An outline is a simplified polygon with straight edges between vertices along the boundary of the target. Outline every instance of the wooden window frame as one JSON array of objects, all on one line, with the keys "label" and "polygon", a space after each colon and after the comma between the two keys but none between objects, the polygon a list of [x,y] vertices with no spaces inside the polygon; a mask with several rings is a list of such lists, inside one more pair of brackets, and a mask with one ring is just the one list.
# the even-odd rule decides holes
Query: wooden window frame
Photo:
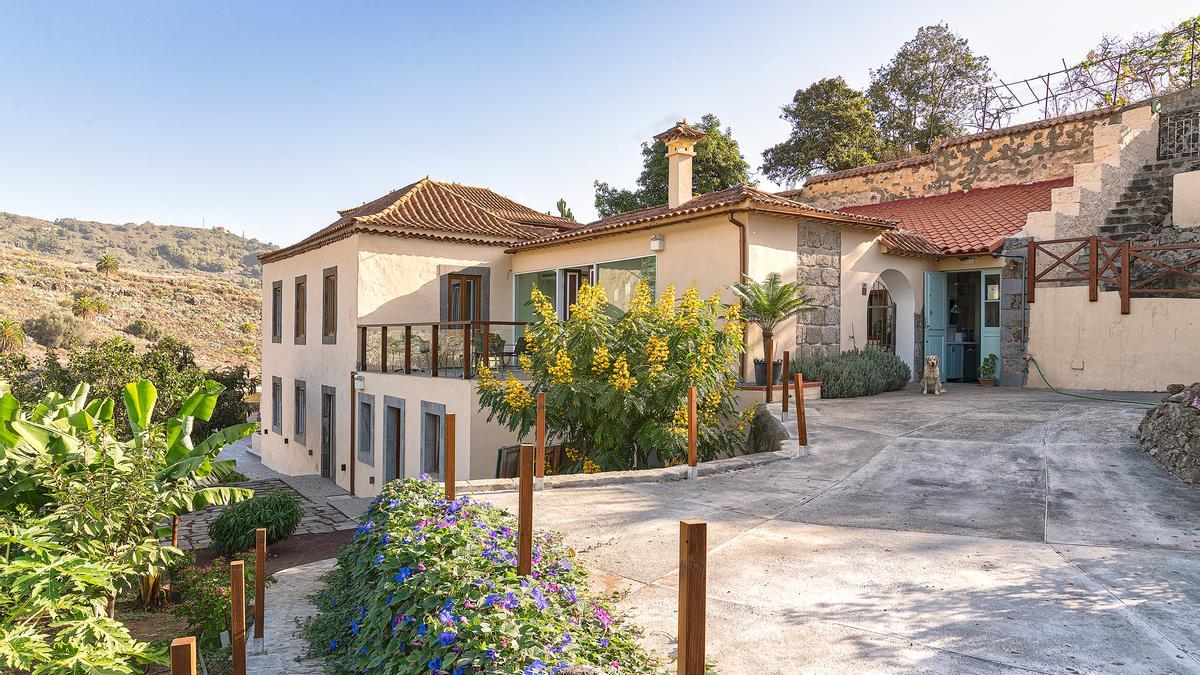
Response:
[{"label": "wooden window frame", "polygon": [[282,310],[283,299],[282,280],[272,282],[271,313],[271,341],[274,343],[281,343],[282,339],[282,325],[283,321]]},{"label": "wooden window frame", "polygon": [[322,276],[322,344],[336,344],[337,340],[338,278],[337,266],[324,269]]},{"label": "wooden window frame", "polygon": [[[483,318],[482,291],[484,281],[483,275],[477,274],[451,273],[447,275],[447,320],[454,321],[479,320]],[[466,289],[469,281],[473,281],[475,318],[456,318],[450,315],[450,309],[454,306],[452,296],[453,286],[456,281],[460,282],[459,307],[464,309],[468,306],[466,302],[468,297]]]},{"label": "wooden window frame", "polygon": [[302,444],[306,443],[307,411],[307,399],[306,382],[301,380],[295,380],[293,394],[293,403],[294,407],[293,416],[293,431],[292,436],[294,441]]},{"label": "wooden window frame", "polygon": [[307,275],[302,275],[295,278],[294,283],[294,344],[302,345],[306,344],[307,322]]}]

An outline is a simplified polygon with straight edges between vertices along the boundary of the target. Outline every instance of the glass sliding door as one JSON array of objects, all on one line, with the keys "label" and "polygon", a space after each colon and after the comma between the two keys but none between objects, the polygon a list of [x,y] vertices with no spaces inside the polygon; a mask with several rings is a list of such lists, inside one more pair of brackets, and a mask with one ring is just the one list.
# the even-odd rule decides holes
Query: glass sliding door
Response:
[{"label": "glass sliding door", "polygon": [[596,265],[596,283],[605,290],[609,303],[608,311],[615,316],[622,314],[627,310],[637,284],[645,282],[649,287],[652,294],[656,293],[656,259],[652,256],[640,258],[600,263]]},{"label": "glass sliding door", "polygon": [[531,295],[534,288],[550,298],[552,304],[557,305],[557,272],[553,270],[524,273],[515,275],[514,294],[515,310],[514,315],[517,322],[532,322],[535,313],[530,301]]}]

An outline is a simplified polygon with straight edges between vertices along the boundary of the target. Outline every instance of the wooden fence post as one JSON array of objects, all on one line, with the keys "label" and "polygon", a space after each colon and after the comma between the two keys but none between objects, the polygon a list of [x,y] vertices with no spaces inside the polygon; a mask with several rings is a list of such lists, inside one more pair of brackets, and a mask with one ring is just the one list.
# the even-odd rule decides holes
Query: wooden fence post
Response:
[{"label": "wooden fence post", "polygon": [[1089,243],[1090,248],[1089,271],[1089,302],[1098,302],[1099,270],[1099,257],[1100,237],[1096,236],[1091,236]]},{"label": "wooden fence post", "polygon": [[174,638],[170,646],[170,675],[197,675],[197,645],[195,636]]},{"label": "wooden fence post", "polygon": [[790,354],[788,350],[783,350],[783,361],[781,379],[782,385],[782,399],[781,403],[782,413],[782,418],[785,422],[788,418],[789,406],[789,393],[790,389],[789,385],[791,381],[790,372]]},{"label": "wooden fence post", "polygon": [[706,522],[681,519],[680,526],[677,657],[679,675],[704,675],[706,668],[705,657],[706,581]]},{"label": "wooden fence post", "polygon": [[1129,240],[1125,240],[1121,242],[1120,256],[1121,254],[1120,288],[1121,314],[1125,315],[1130,314],[1131,280],[1131,244]]},{"label": "wooden fence post", "polygon": [[450,501],[456,499],[455,457],[456,453],[456,413],[446,413],[445,418],[445,455],[443,465],[445,500]]},{"label": "wooden fence post", "polygon": [[267,542],[267,528],[256,528],[255,564],[254,627],[255,652],[261,654],[264,650],[265,592]]},{"label": "wooden fence post", "polygon": [[806,423],[803,372],[796,372],[794,375],[795,380],[796,398],[796,411],[798,438],[799,445],[804,446],[808,445]]},{"label": "wooden fence post", "polygon": [[546,432],[545,427],[546,421],[545,392],[538,392],[536,396],[535,456],[535,467],[536,489],[541,491],[544,487],[545,466],[546,458]]},{"label": "wooden fence post", "polygon": [[529,576],[532,571],[532,544],[533,534],[532,529],[534,454],[534,447],[529,444],[521,444],[519,458],[518,549],[518,575],[523,576]]},{"label": "wooden fence post", "polygon": [[172,516],[172,524],[171,547],[178,547],[179,518],[178,514],[177,515]]},{"label": "wooden fence post", "polygon": [[244,562],[240,560],[235,560],[230,563],[231,587],[231,625],[230,629],[233,675],[246,675],[245,615],[245,585]]},{"label": "wooden fence post", "polygon": [[695,386],[689,386],[687,395],[688,435],[687,439],[688,445],[688,480],[694,480],[698,478],[697,459],[698,431],[697,420],[697,391]]},{"label": "wooden fence post", "polygon": [[773,388],[772,390],[774,375],[773,368],[772,347],[773,347],[771,338],[764,338],[764,355],[766,359],[766,385],[765,400],[767,404],[773,402]]}]

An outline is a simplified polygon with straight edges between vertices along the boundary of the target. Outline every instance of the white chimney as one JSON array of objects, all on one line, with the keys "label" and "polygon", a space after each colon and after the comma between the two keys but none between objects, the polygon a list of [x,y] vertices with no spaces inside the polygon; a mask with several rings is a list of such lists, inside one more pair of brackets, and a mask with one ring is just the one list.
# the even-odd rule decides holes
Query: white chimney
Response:
[{"label": "white chimney", "polygon": [[669,209],[674,209],[691,200],[693,182],[692,159],[695,155],[693,148],[696,143],[705,137],[704,133],[688,125],[684,119],[668,130],[655,136],[654,140],[663,142],[667,149],[666,156],[668,160],[668,180],[667,203]]}]

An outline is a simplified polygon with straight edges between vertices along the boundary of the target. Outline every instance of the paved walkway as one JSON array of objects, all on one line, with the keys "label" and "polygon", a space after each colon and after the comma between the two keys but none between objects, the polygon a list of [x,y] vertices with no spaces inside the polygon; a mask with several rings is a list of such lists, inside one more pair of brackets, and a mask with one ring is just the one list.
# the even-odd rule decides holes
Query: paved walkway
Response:
[{"label": "paved walkway", "polygon": [[277,582],[267,589],[268,602],[264,616],[264,641],[265,651],[247,655],[247,675],[307,675],[324,672],[323,661],[303,659],[308,644],[298,634],[297,621],[316,614],[316,610],[306,597],[317,589],[319,577],[334,567],[335,558],[306,564],[280,571],[273,575]]},{"label": "paved walkway", "polygon": [[[598,584],[631,591],[623,606],[648,630],[650,643],[666,653],[675,630],[678,519],[697,518],[708,521],[708,650],[726,673],[893,672],[998,673],[1021,672],[1200,672],[1200,491],[1176,480],[1130,441],[1142,409],[1036,392],[953,386],[940,398],[906,391],[865,399],[809,402],[810,444],[797,459],[698,481],[555,490],[536,494],[536,526],[563,530],[572,546],[597,569]],[[284,571],[267,609],[269,660],[251,673],[309,673],[314,664],[293,661],[304,647],[296,640],[271,642],[311,608],[304,599],[329,560]],[[515,494],[499,493],[482,497],[515,510]]]},{"label": "paved walkway", "polygon": [[[1177,480],[1135,446],[1131,437],[1144,408],[1067,398],[1051,393],[953,386],[940,398],[907,391],[865,399],[813,401],[809,406],[810,446],[798,459],[697,481],[549,491],[535,496],[535,523],[567,532],[567,542],[602,571],[608,584],[632,591],[624,604],[664,652],[675,631],[678,519],[697,518],[708,521],[708,644],[723,673],[860,672],[1200,672],[1200,491]],[[487,497],[515,510],[515,494]]]},{"label": "paved walkway", "polygon": [[[303,516],[295,534],[314,534],[357,527],[356,519],[365,507],[367,500],[351,498],[346,491],[320,476],[286,476],[264,466],[258,457],[249,451],[249,439],[243,439],[222,449],[219,459],[235,459],[238,468],[249,480],[239,486],[254,488],[256,494],[262,494],[274,489],[291,492],[301,499]],[[208,527],[224,507],[214,506],[180,517],[179,544],[183,549],[201,548],[209,545]]]}]

